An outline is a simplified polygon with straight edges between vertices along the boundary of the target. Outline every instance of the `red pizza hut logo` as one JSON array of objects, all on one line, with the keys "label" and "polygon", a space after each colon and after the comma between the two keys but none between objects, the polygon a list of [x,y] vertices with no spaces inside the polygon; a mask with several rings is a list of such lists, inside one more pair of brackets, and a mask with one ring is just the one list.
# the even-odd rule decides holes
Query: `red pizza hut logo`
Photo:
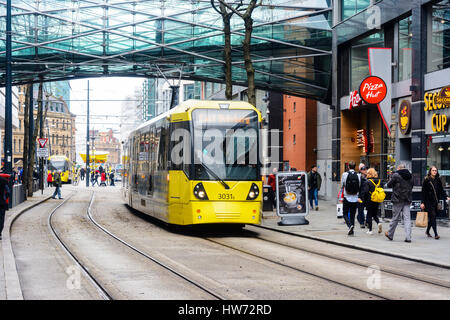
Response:
[{"label": "red pizza hut logo", "polygon": [[374,76],[370,76],[363,80],[359,88],[359,94],[364,101],[368,104],[378,104],[383,101],[386,96],[387,92],[387,88],[385,82],[381,78]]},{"label": "red pizza hut logo", "polygon": [[358,92],[359,91],[352,91],[351,93],[350,91],[349,106],[349,110],[353,109],[352,108],[360,106],[362,104],[362,100]]}]

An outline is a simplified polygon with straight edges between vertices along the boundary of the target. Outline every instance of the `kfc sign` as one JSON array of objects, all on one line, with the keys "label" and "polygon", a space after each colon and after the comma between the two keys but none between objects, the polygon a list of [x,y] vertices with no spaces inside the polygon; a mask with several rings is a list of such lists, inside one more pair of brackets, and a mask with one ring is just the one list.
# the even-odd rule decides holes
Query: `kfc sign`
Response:
[{"label": "kfc sign", "polygon": [[363,80],[359,88],[359,94],[364,101],[368,104],[378,104],[383,101],[386,96],[387,92],[387,87],[385,82],[380,78],[376,76],[370,76]]}]

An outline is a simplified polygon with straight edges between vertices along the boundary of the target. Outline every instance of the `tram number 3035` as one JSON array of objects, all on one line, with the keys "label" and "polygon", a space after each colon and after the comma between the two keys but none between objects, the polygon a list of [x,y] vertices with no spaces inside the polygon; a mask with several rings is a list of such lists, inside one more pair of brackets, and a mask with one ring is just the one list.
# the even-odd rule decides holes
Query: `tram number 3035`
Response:
[{"label": "tram number 3035", "polygon": [[219,193],[218,198],[220,200],[234,200],[235,198],[232,194],[224,193]]}]

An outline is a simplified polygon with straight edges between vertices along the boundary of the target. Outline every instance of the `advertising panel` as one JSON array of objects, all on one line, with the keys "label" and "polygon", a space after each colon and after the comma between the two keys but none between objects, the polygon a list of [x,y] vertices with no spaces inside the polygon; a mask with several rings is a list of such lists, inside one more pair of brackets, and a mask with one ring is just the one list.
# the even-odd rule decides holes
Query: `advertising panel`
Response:
[{"label": "advertising panel", "polygon": [[282,225],[303,224],[309,223],[305,218],[309,211],[307,198],[308,199],[306,172],[280,172],[276,175],[277,213],[283,220],[278,224]]}]

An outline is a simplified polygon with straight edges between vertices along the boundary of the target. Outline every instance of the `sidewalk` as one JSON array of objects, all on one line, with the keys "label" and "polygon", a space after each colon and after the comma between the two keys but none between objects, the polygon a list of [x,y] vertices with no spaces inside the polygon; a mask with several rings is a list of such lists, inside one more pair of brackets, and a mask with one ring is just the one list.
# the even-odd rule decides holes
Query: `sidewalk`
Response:
[{"label": "sidewalk", "polygon": [[0,274],[0,300],[23,300],[23,297],[17,272],[14,254],[12,250],[10,235],[11,224],[17,217],[31,208],[37,205],[52,195],[54,188],[45,188],[42,195],[40,190],[34,193],[33,197],[29,198],[24,202],[13,208],[6,211],[5,220],[0,249]]},{"label": "sidewalk", "polygon": [[[276,215],[275,209],[273,212],[264,212],[261,226],[311,238],[356,248],[378,252],[425,262],[435,264],[443,267],[450,268],[450,225],[447,220],[438,222],[438,233],[441,237],[438,241],[433,238],[428,238],[425,234],[426,228],[419,228],[415,226],[415,221],[412,221],[412,243],[405,243],[405,234],[403,224],[399,224],[396,229],[393,241],[389,241],[383,233],[388,230],[389,224],[388,220],[382,222],[383,230],[380,235],[374,223],[373,235],[366,234],[367,228],[361,229],[355,218],[355,227],[354,236],[347,236],[348,229],[343,219],[338,219],[336,215],[336,203],[333,201],[327,201],[321,200],[319,203],[319,211],[311,211],[306,218],[309,222],[309,225],[284,226],[280,226],[276,223],[282,219]],[[433,230],[429,232],[434,236]]]}]

